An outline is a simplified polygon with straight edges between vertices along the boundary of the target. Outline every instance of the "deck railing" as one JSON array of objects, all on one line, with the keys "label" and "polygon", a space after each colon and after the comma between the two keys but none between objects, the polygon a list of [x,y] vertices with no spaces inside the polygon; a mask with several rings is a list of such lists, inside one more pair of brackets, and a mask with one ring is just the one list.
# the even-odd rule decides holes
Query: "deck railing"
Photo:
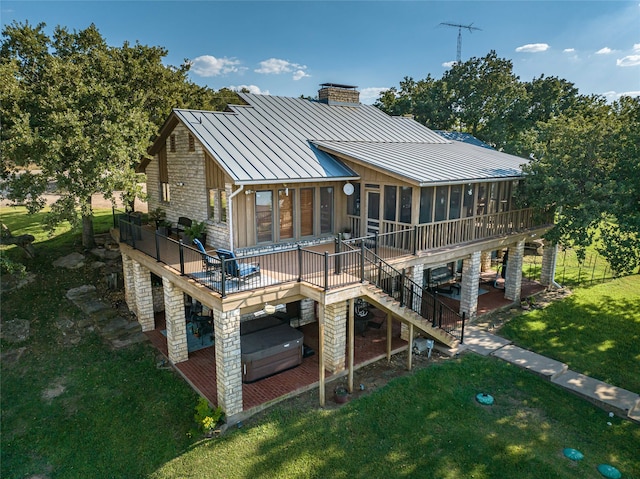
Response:
[{"label": "deck railing", "polygon": [[[462,340],[464,318],[410,279],[402,272],[395,269],[361,241],[357,248],[351,244],[346,250],[333,253],[321,253],[301,248],[242,256],[234,260],[221,259],[213,252],[205,254],[179,241],[130,222],[123,217],[119,218],[120,240],[138,250],[175,269],[180,275],[187,276],[224,297],[231,293],[247,291],[290,282],[306,282],[319,287],[326,291],[351,284],[368,282],[380,288],[388,295],[400,301],[401,305],[409,308],[431,322],[435,326],[457,336]],[[230,270],[227,264],[231,261],[259,267],[261,273],[239,278],[221,272]]]}]

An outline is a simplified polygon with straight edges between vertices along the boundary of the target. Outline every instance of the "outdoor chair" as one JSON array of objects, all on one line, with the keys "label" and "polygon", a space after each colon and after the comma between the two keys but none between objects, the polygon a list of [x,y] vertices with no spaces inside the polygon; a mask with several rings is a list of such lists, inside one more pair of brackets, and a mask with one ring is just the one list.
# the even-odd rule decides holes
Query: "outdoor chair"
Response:
[{"label": "outdoor chair", "polygon": [[218,249],[216,252],[221,261],[223,261],[223,273],[239,280],[243,280],[254,275],[260,275],[260,269],[259,264],[239,263],[233,251],[222,249]]},{"label": "outdoor chair", "polygon": [[195,238],[193,242],[196,246],[202,255],[203,267],[208,273],[215,269],[219,269],[221,263],[217,259],[207,253],[202,243],[199,239]]}]

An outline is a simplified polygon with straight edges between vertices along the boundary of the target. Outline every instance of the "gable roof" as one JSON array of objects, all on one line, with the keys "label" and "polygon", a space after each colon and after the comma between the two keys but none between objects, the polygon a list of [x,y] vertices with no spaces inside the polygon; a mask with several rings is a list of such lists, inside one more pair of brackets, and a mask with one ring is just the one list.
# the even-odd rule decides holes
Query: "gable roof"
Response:
[{"label": "gable roof", "polygon": [[241,98],[249,105],[230,105],[227,112],[174,109],[162,130],[161,134],[149,151],[154,154],[178,121],[182,122],[233,180],[235,184],[283,183],[288,182],[342,180],[355,180],[360,176],[335,156],[347,158],[421,185],[436,182],[451,182],[521,175],[519,166],[525,159],[448,140],[410,118],[390,116],[370,105],[336,106],[306,99],[240,93]]}]

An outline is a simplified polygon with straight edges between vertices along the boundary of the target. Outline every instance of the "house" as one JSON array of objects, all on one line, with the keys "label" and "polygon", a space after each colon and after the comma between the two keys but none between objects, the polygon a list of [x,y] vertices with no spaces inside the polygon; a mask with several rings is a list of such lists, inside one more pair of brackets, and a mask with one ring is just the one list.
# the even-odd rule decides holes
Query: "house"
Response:
[{"label": "house", "polygon": [[[541,235],[550,225],[536,220],[533,210],[518,206],[513,198],[527,160],[490,149],[445,138],[407,117],[391,117],[372,106],[360,104],[356,86],[322,83],[317,100],[241,94],[244,105],[230,105],[225,112],[173,109],[140,169],[146,173],[150,209],[162,207],[173,224],[183,217],[207,223],[206,254],[185,243],[121,222],[120,226],[126,298],[144,330],[154,329],[154,314],[151,277],[161,278],[169,361],[176,364],[190,359],[186,344],[185,297],[196,299],[213,313],[217,402],[231,419],[243,413],[243,368],[247,368],[241,353],[241,326],[259,313],[287,304],[299,323],[318,325],[320,404],[324,404],[324,375],[347,370],[352,388],[354,316],[356,301],[363,300],[386,313],[387,323],[401,322],[402,337],[410,345],[418,334],[451,346],[461,340],[465,320],[476,316],[481,270],[490,262],[492,252],[507,249],[505,297],[516,302],[521,294],[523,247],[529,238]],[[444,305],[433,292],[445,286],[459,289],[459,310]],[[544,248],[542,283],[552,282],[556,249]],[[228,273],[230,261],[252,266],[256,274],[246,277]],[[236,254],[236,261],[215,254],[220,248]]]}]

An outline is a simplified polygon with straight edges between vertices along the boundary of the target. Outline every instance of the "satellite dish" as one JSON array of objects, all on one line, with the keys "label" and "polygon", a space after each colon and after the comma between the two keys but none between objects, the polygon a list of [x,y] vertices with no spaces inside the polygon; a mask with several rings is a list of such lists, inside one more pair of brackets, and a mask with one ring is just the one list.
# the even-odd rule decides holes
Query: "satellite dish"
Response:
[{"label": "satellite dish", "polygon": [[352,195],[354,192],[354,188],[353,184],[349,183],[346,183],[343,187],[343,192],[348,196]]}]

